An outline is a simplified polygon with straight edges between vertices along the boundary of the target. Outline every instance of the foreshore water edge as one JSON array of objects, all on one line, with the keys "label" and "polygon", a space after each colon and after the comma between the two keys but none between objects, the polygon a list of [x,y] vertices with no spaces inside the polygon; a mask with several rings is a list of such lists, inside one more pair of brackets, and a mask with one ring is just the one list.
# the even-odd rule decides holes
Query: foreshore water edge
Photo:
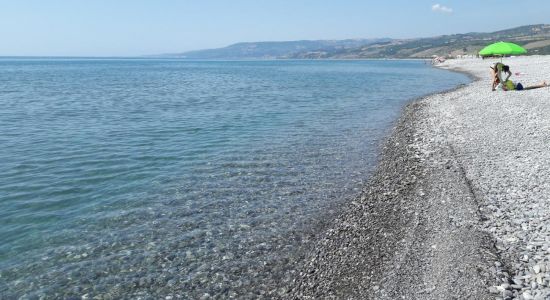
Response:
[{"label": "foreshore water edge", "polygon": [[[474,80],[471,84],[449,91],[424,97],[408,105],[383,148],[380,162],[369,183],[325,232],[321,235],[290,292],[295,298],[310,299],[322,298],[371,299],[548,299],[550,294],[550,248],[549,161],[546,156],[550,139],[550,123],[545,117],[550,113],[549,88],[517,92],[490,92],[489,67],[494,61],[470,60],[451,60],[439,67],[469,74]],[[550,76],[549,58],[544,56],[508,58],[515,80],[529,86]]]},{"label": "foreshore water edge", "polygon": [[[0,296],[24,299],[49,295],[56,289],[60,298],[143,298],[216,298],[222,295],[246,299],[264,298],[303,299],[331,298],[356,299],[547,299],[549,294],[550,205],[548,201],[550,161],[547,157],[550,136],[548,88],[518,92],[491,92],[488,67],[496,61],[468,60],[451,60],[439,67],[467,74],[474,80],[471,84],[413,100],[404,108],[392,131],[381,148],[376,170],[368,176],[369,181],[357,197],[344,199],[334,212],[322,218],[322,226],[316,226],[296,243],[304,246],[306,253],[285,249],[286,253],[294,253],[304,265],[294,263],[288,272],[272,272],[261,263],[251,264],[256,281],[248,281],[249,293],[238,293],[226,288],[250,274],[217,262],[216,268],[183,282],[177,276],[188,274],[180,267],[201,261],[191,250],[181,254],[174,249],[189,249],[188,240],[172,240],[165,238],[181,236],[180,232],[164,225],[150,228],[152,233],[174,232],[174,235],[150,234],[160,243],[147,243],[147,253],[140,253],[134,236],[124,236],[132,243],[116,242],[120,256],[101,256],[102,253],[115,253],[110,239],[102,241],[105,252],[90,251],[89,244],[83,244],[87,249],[62,247],[39,256],[30,267],[37,276],[28,280],[9,280],[9,273],[0,273]],[[505,58],[512,67],[513,79],[528,86],[550,77],[550,59],[546,57]],[[58,266],[52,253],[79,268],[55,268],[54,272],[41,272],[40,266]],[[185,221],[186,213],[168,205],[170,220]],[[112,268],[129,261],[132,272],[121,273]],[[285,260],[272,256],[268,262],[276,267]],[[215,252],[203,247],[203,251],[228,258],[227,252]],[[139,214],[153,221],[157,221],[159,214]],[[161,271],[168,270],[170,274],[153,272],[152,266],[162,267]],[[264,242],[256,249],[272,253]],[[359,161],[347,153],[351,164],[359,166]],[[282,224],[279,219],[265,228],[271,229]],[[271,277],[269,282],[256,270],[263,270]],[[83,285],[74,282],[88,279],[88,274],[95,277]],[[249,226],[238,226],[238,232],[247,233]],[[289,222],[296,223],[300,219],[288,214]],[[219,276],[229,270],[235,277]],[[33,289],[33,294],[22,294],[25,288]],[[438,88],[445,89],[443,75]],[[216,289],[206,294],[207,284]],[[191,290],[185,283],[198,283]],[[358,122],[365,123],[366,119],[353,117]],[[111,274],[103,273],[107,265]],[[344,174],[344,181],[353,181]],[[338,136],[349,141],[349,136]],[[458,84],[454,80],[448,87]]]},{"label": "foreshore water edge", "polygon": [[277,297],[293,277],[302,252],[340,209],[341,205],[359,193],[376,164],[379,145],[399,116],[403,105],[416,97],[469,82],[465,76],[431,68],[421,61],[315,61],[195,62],[168,60],[8,60],[1,60],[0,99],[5,108],[0,121],[7,135],[0,149],[4,177],[0,181],[2,220],[0,254],[0,298],[162,298],[169,297],[185,299],[232,297],[248,299]]}]

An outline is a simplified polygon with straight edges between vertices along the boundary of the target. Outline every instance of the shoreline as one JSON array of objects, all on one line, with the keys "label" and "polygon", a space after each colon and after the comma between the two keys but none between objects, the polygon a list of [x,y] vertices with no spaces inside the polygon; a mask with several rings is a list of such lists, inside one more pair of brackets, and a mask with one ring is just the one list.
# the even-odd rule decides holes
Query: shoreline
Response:
[{"label": "shoreline", "polygon": [[[359,196],[351,202],[320,237],[290,292],[294,298],[306,299],[327,298],[372,299],[545,299],[550,296],[550,252],[550,227],[544,221],[549,219],[550,209],[545,196],[550,189],[541,168],[529,171],[534,166],[547,165],[544,154],[524,164],[515,165],[516,181],[511,183],[508,169],[511,157],[522,147],[527,154],[532,154],[534,147],[544,153],[544,139],[519,138],[507,132],[515,130],[527,136],[523,122],[525,113],[535,114],[539,109],[550,110],[549,105],[540,101],[548,92],[548,88],[526,92],[492,93],[484,77],[489,61],[473,60],[469,61],[459,60],[438,66],[444,69],[468,74],[473,80],[470,84],[417,99],[407,105],[384,145],[379,163],[367,185]],[[535,61],[541,57],[513,59],[512,64],[537,74]],[[528,122],[529,130],[549,128],[542,113]],[[529,173],[528,179],[536,178],[538,195],[530,195],[525,183],[525,173]],[[529,204],[540,211],[525,217],[522,207],[527,200],[537,203]],[[509,184],[517,188],[510,192]],[[499,126],[509,127],[499,131]],[[537,237],[538,244],[531,241]]]},{"label": "shoreline", "polygon": [[[133,213],[118,216],[119,211],[112,209],[117,218],[105,218],[94,224],[83,221],[76,229],[84,229],[91,234],[79,235],[78,244],[62,243],[52,249],[47,244],[25,255],[14,255],[9,269],[1,274],[6,283],[0,284],[0,292],[10,293],[7,297],[53,295],[61,297],[110,297],[124,294],[136,296],[198,298],[238,297],[247,298],[280,296],[286,291],[279,286],[292,281],[295,267],[300,260],[299,246],[309,244],[322,229],[317,230],[317,220],[328,221],[341,209],[339,204],[358,194],[377,161],[375,151],[396,121],[405,102],[422,93],[414,90],[392,97],[391,110],[386,111],[373,96],[373,110],[361,89],[349,95],[342,90],[334,92],[334,97],[325,97],[333,91],[328,90],[318,97],[313,92],[311,112],[323,105],[319,100],[328,99],[327,107],[335,110],[334,99],[343,98],[341,105],[365,100],[358,114],[344,109],[336,118],[323,111],[322,117],[335,122],[341,117],[346,126],[333,128],[332,122],[303,138],[296,139],[285,132],[279,141],[275,135],[274,144],[259,142],[259,151],[247,146],[252,151],[237,155],[229,154],[235,163],[225,163],[224,156],[217,157],[219,164],[213,163],[211,168],[233,171],[224,181],[230,183],[231,191],[221,184],[223,194],[216,189],[216,178],[205,180],[208,185],[201,185],[200,176],[210,169],[201,169],[197,180],[186,181],[183,176],[177,184],[178,199],[172,199],[172,183],[168,195],[159,195],[159,201],[142,206],[146,199],[138,197]],[[388,74],[393,76],[395,71],[426,77],[424,84],[416,78],[410,84],[418,82],[421,89],[425,83],[427,91],[436,89],[431,82],[444,79],[446,88],[468,81],[461,76],[414,63],[412,70],[401,69],[401,65],[387,62]],[[307,90],[298,95],[299,89],[290,89],[289,96],[300,95],[309,100],[311,88],[325,79],[314,77],[314,84],[297,84]],[[342,87],[347,85],[349,76],[342,77],[342,82],[330,71],[326,82]],[[110,236],[103,239],[95,238],[94,231],[99,226],[109,226]],[[298,181],[288,180],[282,184],[274,177],[288,174],[303,177]],[[257,193],[247,192],[254,187],[256,169],[262,176]],[[198,205],[187,194],[212,199]],[[391,79],[377,87],[392,88]],[[154,102],[156,108],[164,103],[162,97]],[[129,91],[141,95],[148,95],[141,89]],[[342,198],[342,190],[349,190],[349,196]],[[170,139],[164,147],[178,144]],[[130,268],[134,269],[137,276],[124,271]],[[279,149],[286,142],[288,153]],[[303,176],[310,173],[311,185]],[[334,140],[328,135],[337,129]],[[197,185],[198,191],[190,187],[189,182]],[[280,86],[292,87],[292,83],[286,82]],[[231,197],[233,193],[239,195],[235,202]],[[166,131],[170,136],[181,137],[170,131]],[[240,155],[246,156],[246,161],[240,162]],[[249,174],[241,175],[240,171],[245,169]],[[228,177],[240,179],[235,181],[227,181]],[[350,81],[350,88],[359,85]],[[75,230],[63,236],[71,237]],[[276,85],[277,96],[282,93]],[[312,194],[316,199],[308,203]],[[109,274],[100,273],[108,268]],[[70,95],[71,91],[60,90]],[[325,149],[334,144],[334,149]]]},{"label": "shoreline", "polygon": [[[443,223],[442,216],[437,216],[437,206],[429,212],[423,208],[437,205],[428,195],[430,176],[422,150],[413,146],[421,140],[418,131],[421,121],[426,99],[460,90],[465,86],[458,86],[454,89],[425,96],[411,101],[404,109],[400,118],[382,147],[381,159],[369,182],[358,197],[351,202],[333,224],[320,238],[315,248],[317,252],[306,259],[307,264],[291,293],[293,297],[304,299],[312,299],[329,297],[359,299],[414,299],[418,298],[429,299],[432,294],[434,299],[449,298],[453,295],[463,295],[463,285],[469,284],[469,294],[478,300],[490,296],[484,286],[489,283],[489,276],[479,274],[474,278],[468,278],[469,282],[451,287],[449,282],[441,282],[440,287],[428,286],[418,280],[422,269],[445,270],[444,264],[432,265],[423,261],[423,256],[428,253],[435,255],[436,246],[426,244],[415,246],[417,240],[426,238],[431,225],[425,222],[434,218]],[[490,249],[490,241],[477,231],[467,230],[463,234],[477,237],[467,249],[479,248]],[[467,194],[468,190],[464,184],[452,188],[456,191]],[[460,264],[459,257],[446,257],[442,260],[452,260],[455,265]],[[479,253],[472,267],[485,261],[479,257],[485,254]],[[476,221],[473,216],[469,215],[465,223]],[[450,172],[454,172],[458,169],[454,165]],[[463,265],[455,270],[471,267]],[[410,264],[414,261],[420,262],[421,265]],[[489,269],[489,265],[485,264],[483,269]],[[480,280],[487,284],[479,285]],[[471,205],[463,210],[472,209]],[[450,297],[441,297],[446,294]]]}]

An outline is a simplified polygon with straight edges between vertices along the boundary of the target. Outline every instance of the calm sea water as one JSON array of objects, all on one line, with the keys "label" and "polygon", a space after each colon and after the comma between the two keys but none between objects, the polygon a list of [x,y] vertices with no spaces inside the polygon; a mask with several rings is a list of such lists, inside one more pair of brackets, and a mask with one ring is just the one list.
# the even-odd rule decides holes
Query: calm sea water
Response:
[{"label": "calm sea water", "polygon": [[469,81],[465,76],[432,68],[419,61],[285,61],[219,62],[163,60],[94,60],[0,59],[0,298],[7,299],[21,296],[59,298],[100,296],[104,298],[195,298],[213,296],[255,297],[278,293],[294,276],[303,249],[322,222],[338,211],[337,207],[357,194],[376,162],[377,147],[407,101],[422,95],[450,88]]}]

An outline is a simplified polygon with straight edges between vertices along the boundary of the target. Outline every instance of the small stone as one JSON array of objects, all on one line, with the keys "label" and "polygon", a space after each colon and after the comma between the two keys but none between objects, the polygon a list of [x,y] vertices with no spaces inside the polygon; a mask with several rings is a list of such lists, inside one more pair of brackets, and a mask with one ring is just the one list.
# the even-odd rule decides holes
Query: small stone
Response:
[{"label": "small stone", "polygon": [[534,299],[534,298],[529,291],[527,291],[522,294],[522,295],[525,300],[530,300]]},{"label": "small stone", "polygon": [[536,274],[540,273],[541,269],[542,268],[538,265],[534,265],[536,266],[533,266],[533,270],[535,273]]},{"label": "small stone", "polygon": [[523,286],[523,280],[518,278],[514,278],[512,279],[513,281],[516,285]]}]

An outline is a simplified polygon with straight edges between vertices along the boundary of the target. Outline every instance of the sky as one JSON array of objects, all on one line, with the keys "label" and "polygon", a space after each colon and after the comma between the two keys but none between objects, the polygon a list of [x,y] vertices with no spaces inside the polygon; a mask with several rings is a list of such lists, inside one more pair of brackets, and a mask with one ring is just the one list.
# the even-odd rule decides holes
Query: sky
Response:
[{"label": "sky", "polygon": [[378,0],[162,0],[0,0],[0,56],[133,56],[168,53],[179,53],[191,50],[222,47],[237,42],[272,41],[314,39],[381,38],[379,37],[402,38],[427,37],[446,34],[474,32],[489,32],[524,25],[550,23],[550,0]]}]

